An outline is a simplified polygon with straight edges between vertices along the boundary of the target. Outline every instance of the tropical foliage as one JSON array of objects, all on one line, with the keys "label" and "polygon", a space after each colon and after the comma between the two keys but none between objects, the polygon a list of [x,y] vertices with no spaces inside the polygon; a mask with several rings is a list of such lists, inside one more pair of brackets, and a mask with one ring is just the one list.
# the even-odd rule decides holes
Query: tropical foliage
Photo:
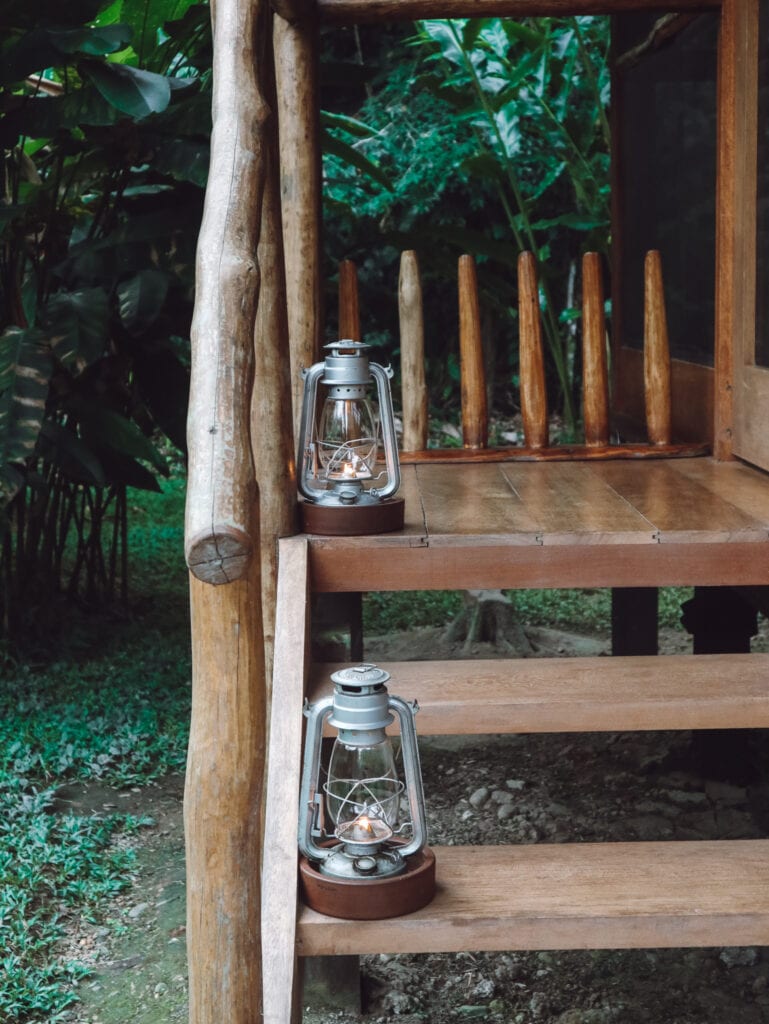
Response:
[{"label": "tropical foliage", "polygon": [[0,492],[3,507],[0,612],[7,628],[34,610],[42,594],[59,587],[97,599],[125,581],[126,486],[158,489],[157,475],[169,472],[162,437],[183,449],[188,369],[186,339],[192,298],[194,245],[208,163],[210,47],[208,6],[188,0],[80,0],[69,5],[47,0],[32,5],[13,0],[4,9],[5,32],[0,51],[0,84],[3,193],[0,208]]}]

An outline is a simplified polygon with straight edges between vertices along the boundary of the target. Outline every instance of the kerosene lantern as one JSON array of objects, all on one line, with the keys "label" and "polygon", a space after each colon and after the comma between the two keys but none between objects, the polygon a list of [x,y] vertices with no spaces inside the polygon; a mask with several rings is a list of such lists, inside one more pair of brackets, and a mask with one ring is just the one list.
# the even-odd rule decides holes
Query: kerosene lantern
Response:
[{"label": "kerosene lantern", "polygon": [[[301,504],[305,532],[338,535],[365,534],[387,532],[402,528],[404,519],[404,501],[394,497],[400,485],[400,478],[390,384],[391,370],[369,361],[369,345],[362,342],[344,340],[326,345],[327,354],[324,360],[303,371],[304,389],[299,452],[299,490],[306,500]],[[372,385],[376,388],[378,412],[370,396]],[[383,449],[384,465],[379,460]]]},{"label": "kerosene lantern", "polygon": [[[425,811],[414,717],[418,707],[388,693],[385,684],[391,676],[376,666],[365,664],[337,671],[330,678],[335,683],[334,694],[304,708],[308,720],[300,798],[299,847],[301,852],[300,871],[304,900],[311,908],[330,916],[357,919],[377,919],[409,913],[429,903],[435,890],[435,858],[426,843]],[[403,780],[396,767],[392,741],[385,731],[397,716],[400,726]],[[324,724],[338,730],[326,769],[321,764]]]}]

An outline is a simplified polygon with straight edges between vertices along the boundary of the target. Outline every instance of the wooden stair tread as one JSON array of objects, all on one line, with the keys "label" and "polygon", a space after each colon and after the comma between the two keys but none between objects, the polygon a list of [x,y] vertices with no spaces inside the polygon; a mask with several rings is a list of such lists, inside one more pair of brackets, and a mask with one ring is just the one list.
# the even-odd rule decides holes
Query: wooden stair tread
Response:
[{"label": "wooden stair tread", "polygon": [[[379,663],[391,676],[390,691],[420,704],[416,727],[421,735],[479,734],[518,732],[566,732],[769,727],[769,654],[752,654],[613,657]],[[331,692],[330,674],[342,665],[313,664],[308,695],[311,702]]]},{"label": "wooden stair tread", "polygon": [[719,463],[709,458],[636,462],[493,463],[404,466],[402,491],[406,504],[405,530],[372,537],[310,537],[313,590],[321,591],[496,588],[501,587],[712,585],[762,585],[769,575],[769,476],[750,467]]},{"label": "wooden stair tread", "polygon": [[361,922],[328,918],[301,905],[297,925],[297,950],[300,956],[334,954],[481,951],[508,950],[769,945],[769,840],[731,840],[727,841],[532,845],[497,847],[444,847],[436,849],[438,890],[432,903],[411,915],[383,921]]}]

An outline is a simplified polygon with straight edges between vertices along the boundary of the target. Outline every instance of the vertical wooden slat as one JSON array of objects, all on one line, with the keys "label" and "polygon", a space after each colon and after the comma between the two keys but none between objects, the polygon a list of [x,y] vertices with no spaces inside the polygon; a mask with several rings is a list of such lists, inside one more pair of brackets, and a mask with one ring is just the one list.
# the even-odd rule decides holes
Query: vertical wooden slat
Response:
[{"label": "vertical wooden slat", "polygon": [[[184,805],[187,881],[187,942],[189,969],[189,1024],[256,1024],[261,1021],[260,877],[261,813],[265,728],[265,682],[261,623],[259,558],[252,558],[247,578],[216,587],[191,577],[191,619],[193,671],[192,710]],[[217,21],[223,16],[219,5]]]},{"label": "vertical wooden slat", "polygon": [[465,448],[480,449],[487,447],[488,439],[488,424],[485,373],[483,356],[477,281],[475,262],[472,256],[464,255],[459,258],[458,271],[460,363],[463,443]]},{"label": "vertical wooden slat", "polygon": [[649,441],[654,444],[671,444],[671,401],[670,362],[661,257],[657,249],[646,253],[644,273],[644,380],[647,432]]},{"label": "vertical wooden slat", "polygon": [[317,72],[318,58],[317,24],[314,14],[292,24],[280,17],[275,18],[274,33],[280,140],[281,189],[285,257],[294,434],[298,438],[303,394],[302,369],[310,366],[319,358],[322,332],[321,247],[321,177]]},{"label": "vertical wooden slat", "polygon": [[545,448],[548,443],[548,417],[536,263],[534,256],[531,252],[521,252],[518,262],[519,319],[520,344],[519,351],[520,395],[525,442],[529,448]]},{"label": "vertical wooden slat", "polygon": [[424,320],[421,282],[417,254],[412,250],[401,253],[399,284],[399,311],[403,420],[403,450],[408,451],[420,451],[427,448],[428,436],[428,395],[425,371],[424,338]]},{"label": "vertical wooden slat", "polygon": [[279,608],[276,629],[276,647],[275,698],[272,705],[265,816],[265,834],[271,837],[263,852],[263,890],[262,945],[264,983],[263,1024],[293,1024],[292,1006],[301,1018],[301,1005],[294,995],[297,987],[295,937],[297,890],[297,832],[303,723],[302,707],[308,670],[309,630],[308,603],[308,545],[304,536],[282,540],[279,545]]},{"label": "vertical wooden slat", "polygon": [[583,305],[582,310],[583,334],[583,411],[585,442],[588,446],[607,446],[609,442],[609,400],[606,349],[606,334],[601,259],[597,252],[584,253],[582,264]]},{"label": "vertical wooden slat", "polygon": [[[277,538],[296,533],[296,479],[291,398],[289,346],[281,217],[277,122],[274,116],[268,124],[261,229],[257,253],[261,283],[254,333],[255,371],[251,405],[251,439],[259,495],[261,560],[262,564],[262,600],[266,677],[269,689],[272,675],[277,579]],[[265,94],[272,110],[276,109],[272,48],[268,47],[270,70],[265,86]]]},{"label": "vertical wooden slat", "polygon": [[340,262],[339,267],[339,288],[338,299],[339,303],[338,332],[339,339],[362,341],[361,334],[359,307],[357,268],[353,261],[347,259]]}]

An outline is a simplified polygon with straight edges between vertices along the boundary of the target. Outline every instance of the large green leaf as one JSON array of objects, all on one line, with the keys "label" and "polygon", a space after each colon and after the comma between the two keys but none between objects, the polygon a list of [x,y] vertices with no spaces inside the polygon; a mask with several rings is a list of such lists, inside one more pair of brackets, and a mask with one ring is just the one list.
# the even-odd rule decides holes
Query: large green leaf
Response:
[{"label": "large green leaf", "polygon": [[69,29],[36,28],[22,36],[6,53],[0,66],[0,81],[6,83],[21,81],[30,74],[60,65],[76,54],[99,56],[116,52],[127,45],[131,36],[131,29],[125,25],[116,24],[102,27],[85,27]]},{"label": "large green leaf", "polygon": [[69,94],[57,97],[28,98],[15,109],[11,110],[0,122],[0,143],[7,148],[13,147],[20,136],[38,139],[50,139],[62,131],[68,131],[83,126],[109,126],[116,123],[120,115],[117,109],[110,105],[95,87],[88,85]]},{"label": "large green leaf", "polygon": [[152,66],[152,59],[161,40],[160,31],[165,23],[181,19],[189,8],[195,4],[198,0],[123,0],[120,11],[120,18],[133,28],[133,48],[142,67]]},{"label": "large green leaf", "polygon": [[74,432],[56,421],[48,419],[42,424],[39,446],[40,453],[47,461],[61,469],[68,479],[75,482],[101,486],[107,483],[102,465],[95,453],[88,448]]},{"label": "large green leaf", "polygon": [[160,493],[161,489],[155,476],[143,465],[131,457],[109,449],[105,449],[98,452],[100,461],[104,469],[105,475],[109,483],[133,487],[137,489],[156,492]]},{"label": "large green leaf", "polygon": [[168,77],[127,65],[114,63],[98,63],[90,61],[81,63],[82,72],[87,75],[105,99],[117,110],[139,120],[151,114],[164,111],[170,102],[171,88]]},{"label": "large green leaf", "polygon": [[52,297],[46,305],[41,320],[47,330],[49,343],[56,358],[72,375],[77,375],[97,360],[104,354],[108,337],[109,310],[107,294],[99,287],[70,292],[61,292]]},{"label": "large green leaf", "polygon": [[156,269],[148,268],[119,284],[117,290],[119,315],[124,326],[129,333],[135,336],[142,334],[156,321],[163,307],[168,290],[169,282],[168,275]]},{"label": "large green leaf", "polygon": [[352,146],[323,129],[321,133],[321,143],[324,152],[331,154],[343,161],[355,167],[365,175],[376,181],[389,191],[393,191],[393,186],[386,174],[375,164]]},{"label": "large green leaf", "polygon": [[166,174],[178,181],[187,181],[202,188],[206,187],[210,158],[210,146],[208,138],[200,139],[181,139],[162,140],[154,158],[153,165],[154,170],[162,174]]},{"label": "large green leaf", "polygon": [[80,398],[72,401],[72,407],[81,427],[81,434],[86,444],[95,450],[103,449],[126,456],[143,460],[150,463],[164,475],[168,475],[168,466],[149,438],[144,435],[136,423],[117,412],[94,401]]},{"label": "large green leaf", "polygon": [[59,27],[84,25],[93,21],[96,17],[103,0],[47,0],[3,0],[2,13],[4,26],[17,26],[24,29],[36,27],[43,24],[55,25]]},{"label": "large green leaf", "polygon": [[[44,418],[52,366],[51,358],[43,336],[36,328],[22,328],[13,326],[6,329],[0,337],[0,466],[11,464],[22,464],[33,455]],[[14,495],[7,490],[1,492],[3,500],[8,500]]]},{"label": "large green leaf", "polygon": [[134,361],[134,372],[139,391],[154,421],[174,445],[182,451],[186,451],[186,423],[189,392],[189,371],[170,350],[148,350],[138,352]]}]

